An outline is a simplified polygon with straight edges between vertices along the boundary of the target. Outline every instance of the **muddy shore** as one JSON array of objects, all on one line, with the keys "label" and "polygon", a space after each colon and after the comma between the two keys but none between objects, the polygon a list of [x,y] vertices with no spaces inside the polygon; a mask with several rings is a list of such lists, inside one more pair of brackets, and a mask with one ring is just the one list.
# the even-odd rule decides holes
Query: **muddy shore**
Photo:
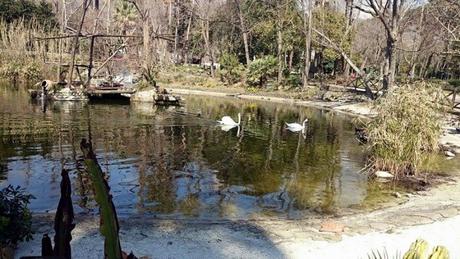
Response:
[{"label": "muddy shore", "polygon": [[[204,257],[219,258],[365,258],[373,251],[386,249],[391,258],[396,252],[403,253],[416,238],[423,238],[433,245],[444,245],[449,249],[451,258],[460,258],[460,238],[458,234],[460,230],[460,186],[455,181],[459,172],[452,172],[452,179],[430,190],[401,196],[390,206],[371,211],[345,213],[340,216],[313,216],[296,220],[272,218],[260,218],[249,220],[195,220],[134,216],[120,218],[122,248],[127,252],[132,251],[139,257],[145,256],[149,258],[200,258]],[[173,94],[186,95],[201,95],[236,98],[284,103],[292,105],[322,108],[357,116],[369,117],[373,115],[369,103],[349,103],[297,100],[289,98],[258,95],[173,88],[168,90]],[[98,230],[99,218],[85,215],[76,215],[77,226],[73,232],[72,248],[74,258],[103,258],[103,241]],[[15,256],[40,255],[41,237],[44,233],[53,234],[53,214],[34,215],[34,227],[36,231],[33,241],[21,244]],[[451,126],[446,122],[445,133],[439,142],[446,147],[460,149],[460,135],[453,132]],[[151,100],[149,91],[136,95],[133,100],[140,101]]]}]

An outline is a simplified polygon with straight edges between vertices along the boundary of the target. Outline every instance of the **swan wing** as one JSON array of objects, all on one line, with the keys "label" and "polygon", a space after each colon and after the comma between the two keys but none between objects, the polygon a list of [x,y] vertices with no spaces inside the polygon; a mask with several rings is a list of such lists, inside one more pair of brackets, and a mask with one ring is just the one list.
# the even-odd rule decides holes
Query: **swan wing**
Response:
[{"label": "swan wing", "polygon": [[292,127],[288,127],[287,129],[292,132],[297,132],[302,131],[302,128]]},{"label": "swan wing", "polygon": [[222,128],[220,129],[224,131],[227,132],[237,126],[235,125],[221,125],[220,127]]},{"label": "swan wing", "polygon": [[224,116],[220,121],[217,121],[221,124],[228,125],[235,125],[237,124],[232,118],[228,116]]},{"label": "swan wing", "polygon": [[297,123],[286,123],[286,126],[289,128],[300,128],[303,126]]}]

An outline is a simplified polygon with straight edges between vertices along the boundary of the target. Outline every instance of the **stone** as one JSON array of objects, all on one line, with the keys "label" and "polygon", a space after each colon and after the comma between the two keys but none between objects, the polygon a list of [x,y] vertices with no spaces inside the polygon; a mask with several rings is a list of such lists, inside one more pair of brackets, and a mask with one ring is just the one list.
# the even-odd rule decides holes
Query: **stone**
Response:
[{"label": "stone", "polygon": [[340,233],[344,232],[344,228],[346,227],[342,224],[336,221],[332,220],[326,220],[321,223],[321,225],[319,231],[322,232]]},{"label": "stone", "polygon": [[448,157],[455,157],[455,154],[453,152],[449,151],[445,151],[445,155]]},{"label": "stone", "polygon": [[375,176],[381,178],[394,178],[394,175],[392,174],[387,171],[377,171],[376,173],[375,171]]},{"label": "stone", "polygon": [[395,192],[394,191],[393,196],[397,198],[401,198],[402,196],[399,192]]}]

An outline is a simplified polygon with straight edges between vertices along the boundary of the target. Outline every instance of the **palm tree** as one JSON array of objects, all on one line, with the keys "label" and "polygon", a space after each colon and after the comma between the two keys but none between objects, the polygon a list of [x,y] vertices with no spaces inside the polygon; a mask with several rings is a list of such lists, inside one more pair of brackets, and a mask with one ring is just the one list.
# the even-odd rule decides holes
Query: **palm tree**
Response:
[{"label": "palm tree", "polygon": [[132,3],[129,2],[125,0],[118,0],[116,4],[114,18],[115,24],[118,29],[120,29],[122,34],[126,34],[127,30],[132,27],[136,25],[135,21],[138,17],[137,11]]}]

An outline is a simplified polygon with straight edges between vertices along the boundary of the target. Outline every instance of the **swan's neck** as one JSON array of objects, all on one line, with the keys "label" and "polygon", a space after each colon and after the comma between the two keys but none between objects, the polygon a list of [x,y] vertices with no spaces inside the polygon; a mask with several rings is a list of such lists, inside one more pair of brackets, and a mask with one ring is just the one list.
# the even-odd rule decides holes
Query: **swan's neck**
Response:
[{"label": "swan's neck", "polygon": [[304,120],[302,125],[305,129],[306,124],[308,120],[307,118],[306,120]]},{"label": "swan's neck", "polygon": [[236,124],[240,125],[241,121],[241,115],[242,114],[238,113],[238,123]]}]

